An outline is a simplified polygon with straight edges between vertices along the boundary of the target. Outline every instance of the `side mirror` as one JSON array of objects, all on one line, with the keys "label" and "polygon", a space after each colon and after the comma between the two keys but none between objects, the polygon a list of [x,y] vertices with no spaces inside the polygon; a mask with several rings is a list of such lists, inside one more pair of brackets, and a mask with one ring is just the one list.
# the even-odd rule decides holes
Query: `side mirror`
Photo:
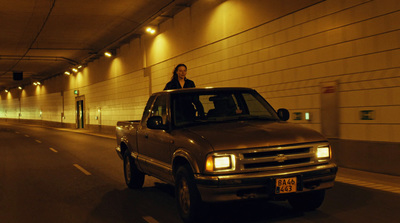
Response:
[{"label": "side mirror", "polygon": [[286,121],[290,118],[290,114],[288,110],[283,108],[279,109],[278,109],[277,113],[279,117],[282,121]]},{"label": "side mirror", "polygon": [[147,123],[147,127],[150,129],[163,129],[165,130],[167,126],[163,124],[163,120],[161,116],[153,116],[149,118],[148,117]]}]

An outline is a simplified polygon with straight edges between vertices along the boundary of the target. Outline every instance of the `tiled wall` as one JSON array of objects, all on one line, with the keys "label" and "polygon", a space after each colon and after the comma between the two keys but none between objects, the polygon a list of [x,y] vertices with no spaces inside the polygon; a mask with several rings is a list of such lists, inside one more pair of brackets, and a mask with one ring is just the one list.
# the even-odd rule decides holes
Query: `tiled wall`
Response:
[{"label": "tiled wall", "polygon": [[[239,86],[255,88],[276,108],[284,107],[293,112],[311,112],[312,121],[290,119],[290,121],[321,131],[321,83],[332,81],[338,82],[339,102],[339,137],[343,139],[375,141],[400,142],[400,42],[400,1],[390,0],[326,0],[290,13],[285,13],[275,18],[247,18],[249,14],[260,15],[267,9],[264,1],[257,1],[257,7],[245,7],[256,1],[234,0],[227,0],[218,5],[208,5],[211,1],[198,1],[190,8],[186,9],[159,27],[162,33],[155,37],[143,37],[121,47],[117,52],[117,58],[112,61],[103,58],[90,64],[85,70],[76,76],[55,78],[44,83],[49,85],[61,78],[69,78],[63,85],[63,96],[58,92],[50,92],[35,94],[32,88],[21,100],[22,118],[60,122],[62,110],[65,116],[62,122],[75,123],[75,99],[74,90],[79,89],[79,94],[85,96],[86,116],[87,124],[96,125],[114,126],[117,120],[131,120],[140,118],[146,101],[150,93],[162,90],[171,77],[174,66],[179,63],[185,63],[188,67],[188,78],[193,80],[198,87],[213,86]],[[19,108],[19,101],[2,93],[0,104],[0,118],[4,118],[7,109],[7,118],[18,118]],[[233,10],[237,5],[246,12],[234,14],[244,18],[231,18],[228,11],[223,11],[224,4],[233,4],[226,8]],[[361,120],[361,111],[371,111],[372,120]],[[222,23],[206,23],[219,18],[223,19]],[[235,29],[234,19],[242,21],[239,27]],[[146,59],[142,58],[146,50]],[[210,31],[218,31],[215,35]],[[182,37],[177,33],[185,33]],[[42,110],[42,118],[38,113]]]}]

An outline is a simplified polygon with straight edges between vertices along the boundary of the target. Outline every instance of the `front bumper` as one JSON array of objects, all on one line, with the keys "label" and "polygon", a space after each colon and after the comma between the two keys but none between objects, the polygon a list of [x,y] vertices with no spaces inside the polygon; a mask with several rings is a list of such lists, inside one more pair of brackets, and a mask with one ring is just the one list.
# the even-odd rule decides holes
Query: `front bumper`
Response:
[{"label": "front bumper", "polygon": [[288,169],[264,172],[229,175],[213,176],[207,175],[195,174],[195,180],[203,201],[208,202],[215,202],[239,200],[245,199],[262,198],[272,199],[278,197],[290,196],[290,194],[275,195],[275,179],[280,178],[297,177],[297,193],[301,193],[314,190],[327,189],[333,187],[334,181],[336,176],[337,168],[336,164],[332,163],[315,166],[311,166],[293,169]]}]

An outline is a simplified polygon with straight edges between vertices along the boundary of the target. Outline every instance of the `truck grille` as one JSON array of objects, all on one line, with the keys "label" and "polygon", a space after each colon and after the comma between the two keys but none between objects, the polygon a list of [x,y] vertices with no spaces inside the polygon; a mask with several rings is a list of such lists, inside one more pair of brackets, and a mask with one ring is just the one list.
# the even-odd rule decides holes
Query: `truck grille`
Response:
[{"label": "truck grille", "polygon": [[270,170],[286,168],[293,167],[304,166],[312,164],[316,162],[315,153],[317,146],[322,144],[308,144],[306,145],[300,145],[280,147],[247,149],[242,151],[238,154],[239,158],[237,161],[237,166],[241,171]]}]

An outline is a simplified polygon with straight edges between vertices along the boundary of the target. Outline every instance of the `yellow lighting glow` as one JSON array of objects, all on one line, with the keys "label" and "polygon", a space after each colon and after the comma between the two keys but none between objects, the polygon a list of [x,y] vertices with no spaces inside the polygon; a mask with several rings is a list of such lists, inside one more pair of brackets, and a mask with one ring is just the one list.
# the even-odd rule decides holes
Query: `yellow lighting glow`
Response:
[{"label": "yellow lighting glow", "polygon": [[107,57],[111,57],[112,55],[112,53],[107,51],[106,53],[105,51],[104,55]]},{"label": "yellow lighting glow", "polygon": [[78,72],[78,69],[76,68],[72,68],[72,71],[76,73]]},{"label": "yellow lighting glow", "polygon": [[151,34],[155,34],[156,32],[156,30],[154,28],[150,27],[149,26],[146,30],[146,32],[150,33]]},{"label": "yellow lighting glow", "polygon": [[72,74],[68,71],[65,71],[64,74],[68,75]]},{"label": "yellow lighting glow", "polygon": [[18,89],[22,90],[22,87],[20,86],[19,85]]}]

